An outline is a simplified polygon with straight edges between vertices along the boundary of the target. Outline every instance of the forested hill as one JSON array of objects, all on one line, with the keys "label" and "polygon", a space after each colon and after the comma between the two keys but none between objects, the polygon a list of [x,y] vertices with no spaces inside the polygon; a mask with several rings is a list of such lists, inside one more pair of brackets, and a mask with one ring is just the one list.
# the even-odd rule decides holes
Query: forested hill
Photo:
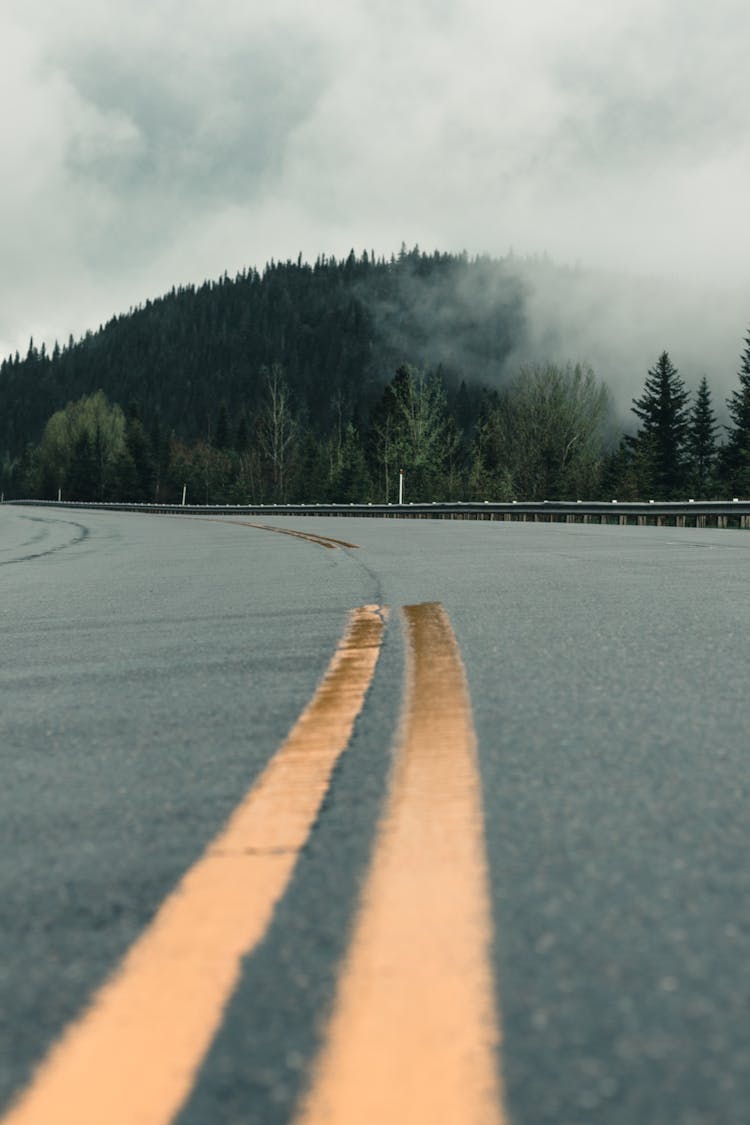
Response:
[{"label": "forested hill", "polygon": [[[534,333],[525,318],[533,304],[533,280],[523,261],[422,253],[416,248],[385,261],[369,255],[270,264],[267,269],[173,291],[50,353],[30,343],[26,356],[7,359],[0,366],[0,497],[92,500],[173,501],[184,493],[204,503],[394,500],[399,467],[408,475],[410,499],[698,498],[750,494],[750,337],[740,357],[739,386],[726,402],[731,426],[719,426],[707,378],[689,387],[666,351],[655,357],[632,409],[635,419],[619,445],[613,439],[612,397],[597,372],[548,346],[549,359],[522,363]],[[561,295],[572,277],[542,262],[552,281]]]},{"label": "forested hill", "polygon": [[0,367],[0,451],[20,457],[28,444],[37,442],[50,415],[67,403],[102,389],[109,400],[124,407],[136,402],[143,419],[184,440],[210,437],[223,402],[231,418],[254,414],[263,387],[263,368],[281,365],[297,411],[312,431],[321,434],[352,419],[362,422],[399,365],[406,362],[421,368],[439,368],[450,397],[463,381],[477,385],[498,374],[523,334],[523,286],[510,260],[470,259],[465,255],[423,254],[416,248],[389,260],[351,253],[345,260],[320,258],[313,266],[301,261],[269,264],[262,273],[252,270],[195,287],[180,288],[117,317],[95,332],[49,353],[31,343],[26,355],[7,358]]}]

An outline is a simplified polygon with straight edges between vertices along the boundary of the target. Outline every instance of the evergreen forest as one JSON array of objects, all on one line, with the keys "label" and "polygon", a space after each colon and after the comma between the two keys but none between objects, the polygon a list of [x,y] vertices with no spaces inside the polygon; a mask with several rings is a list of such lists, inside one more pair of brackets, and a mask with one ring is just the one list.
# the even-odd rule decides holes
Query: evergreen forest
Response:
[{"label": "evergreen forest", "polygon": [[0,487],[5,498],[178,502],[184,489],[191,503],[392,502],[398,498],[398,469],[405,469],[408,500],[672,499],[750,496],[750,335],[738,347],[738,384],[727,402],[729,425],[718,426],[708,378],[689,389],[666,351],[656,357],[632,406],[632,426],[618,439],[608,389],[589,366],[553,356],[547,363],[512,367],[525,333],[523,284],[510,261],[402,249],[398,256],[376,259],[374,254],[281,263],[169,292],[50,352],[30,341],[27,353],[8,357],[0,364]]}]

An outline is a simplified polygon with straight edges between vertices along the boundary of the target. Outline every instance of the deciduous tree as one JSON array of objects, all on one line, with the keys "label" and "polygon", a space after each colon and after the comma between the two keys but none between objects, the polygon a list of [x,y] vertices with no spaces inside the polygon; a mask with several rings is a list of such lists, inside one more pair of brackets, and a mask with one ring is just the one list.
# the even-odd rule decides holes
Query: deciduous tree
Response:
[{"label": "deciduous tree", "polygon": [[296,441],[298,426],[292,410],[289,389],[282,366],[274,362],[271,368],[263,370],[264,391],[257,418],[256,431],[260,450],[266,464],[270,480],[272,499],[278,502],[285,502],[290,465]]},{"label": "deciduous tree", "polygon": [[569,363],[564,366],[549,364],[524,367],[499,407],[504,415],[504,439],[507,450],[506,465],[512,478],[515,494],[522,499],[576,499],[592,494],[596,489],[610,411],[610,399],[606,388],[587,365]]},{"label": "deciduous tree", "polygon": [[94,395],[85,396],[53,414],[48,420],[40,443],[36,450],[31,474],[32,486],[38,495],[55,499],[58,490],[67,491],[77,459],[86,460],[86,468],[77,473],[75,488],[77,492],[86,491],[89,495],[77,498],[96,500],[107,498],[113,485],[115,464],[125,449],[126,422],[121,408],[108,402],[103,392],[97,391]]}]

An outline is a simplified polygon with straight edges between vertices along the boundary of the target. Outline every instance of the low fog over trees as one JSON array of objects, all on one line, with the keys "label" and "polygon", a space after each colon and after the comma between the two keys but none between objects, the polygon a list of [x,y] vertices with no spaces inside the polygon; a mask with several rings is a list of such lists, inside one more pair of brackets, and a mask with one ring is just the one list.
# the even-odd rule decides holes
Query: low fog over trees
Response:
[{"label": "low fog over trees", "polygon": [[[750,495],[750,334],[740,357],[739,382],[727,401],[729,426],[718,426],[709,377],[690,388],[666,350],[643,375],[643,391],[633,399],[631,423],[618,423],[607,386],[590,366],[561,357],[544,363],[514,364],[513,354],[524,330],[521,296],[512,275],[502,275],[502,264],[448,255],[421,255],[417,249],[386,262],[369,257],[276,265],[203,287],[173,292],[50,354],[30,343],[26,357],[12,356],[0,365],[0,487],[6,496],[94,500],[177,501],[185,485],[192,502],[380,502],[397,500],[399,469],[405,469],[408,500],[671,499]],[[480,294],[492,276],[492,300]]]}]

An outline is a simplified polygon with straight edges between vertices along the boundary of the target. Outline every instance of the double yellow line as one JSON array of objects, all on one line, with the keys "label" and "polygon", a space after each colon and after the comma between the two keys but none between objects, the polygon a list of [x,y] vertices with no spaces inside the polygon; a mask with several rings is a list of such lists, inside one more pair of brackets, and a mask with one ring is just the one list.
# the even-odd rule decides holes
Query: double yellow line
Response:
[{"label": "double yellow line", "polygon": [[[408,642],[407,691],[389,790],[325,1042],[297,1118],[298,1125],[501,1125],[504,1119],[497,1063],[499,1031],[490,966],[491,933],[481,795],[468,690],[459,651],[447,614],[440,605],[431,603],[404,608]],[[377,606],[356,609],[318,690],[286,740],[218,836],[164,902],[152,922],[80,1018],[69,1026],[1,1123],[6,1125],[168,1125],[186,1102],[240,975],[241,961],[262,939],[319,811],[337,761],[348,744],[377,664],[387,612]]]}]

